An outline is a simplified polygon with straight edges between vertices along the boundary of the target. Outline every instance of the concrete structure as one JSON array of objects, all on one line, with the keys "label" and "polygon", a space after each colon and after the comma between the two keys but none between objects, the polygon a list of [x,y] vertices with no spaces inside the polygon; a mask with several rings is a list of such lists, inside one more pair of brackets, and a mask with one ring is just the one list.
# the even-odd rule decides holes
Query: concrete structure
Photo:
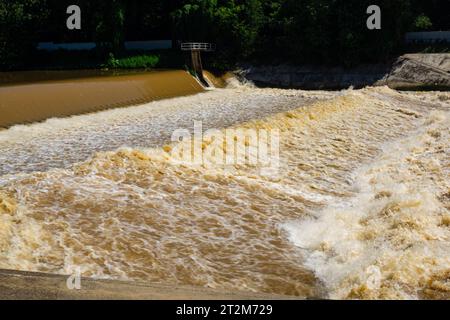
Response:
[{"label": "concrete structure", "polygon": [[226,291],[195,287],[172,285],[129,282],[109,280],[99,280],[82,278],[80,282],[81,286],[80,290],[73,289],[73,290],[68,289],[67,282],[68,276],[6,270],[0,270],[0,300],[13,300],[17,299],[26,300],[79,300],[83,299],[90,300],[268,300],[295,299],[295,297],[291,297],[263,294],[239,292],[235,291],[231,292]]},{"label": "concrete structure", "polygon": [[195,73],[198,78],[204,85],[208,87],[209,85],[203,75],[203,67],[201,57],[201,53],[202,51],[206,52],[210,52],[215,51],[215,45],[208,43],[201,43],[191,42],[187,43],[181,43],[181,51],[191,51],[191,57],[192,67]]},{"label": "concrete structure", "polygon": [[405,42],[408,43],[450,43],[450,31],[432,31],[428,32],[410,32],[406,33],[405,38]]},{"label": "concrete structure", "polygon": [[344,68],[340,67],[330,68],[325,66],[305,65],[270,65],[262,66],[242,65],[240,71],[236,75],[244,81],[250,81],[259,86],[305,89],[313,90],[324,89],[344,89],[350,87],[359,88],[376,85],[387,85],[394,89],[423,90],[450,90],[450,53],[440,54],[409,54],[401,56],[391,65],[364,65],[351,68]]},{"label": "concrete structure", "polygon": [[[67,43],[42,42],[37,45],[38,50],[52,51],[61,50],[78,51],[91,50],[96,48],[96,44],[93,42]],[[165,49],[172,49],[172,40],[157,40],[155,41],[126,41],[124,44],[126,50],[143,50],[147,51]]]},{"label": "concrete structure", "polygon": [[[28,123],[40,121],[55,117],[64,117],[141,104],[157,100],[199,93],[204,91],[203,86],[197,80],[184,70],[169,70],[165,71],[132,73],[114,76],[96,76],[76,77],[77,72],[63,72],[69,76],[74,73],[74,78],[60,79],[49,81],[39,81],[28,83],[19,83],[0,87],[0,128],[6,128],[18,124]],[[25,73],[30,79],[32,74]]]}]

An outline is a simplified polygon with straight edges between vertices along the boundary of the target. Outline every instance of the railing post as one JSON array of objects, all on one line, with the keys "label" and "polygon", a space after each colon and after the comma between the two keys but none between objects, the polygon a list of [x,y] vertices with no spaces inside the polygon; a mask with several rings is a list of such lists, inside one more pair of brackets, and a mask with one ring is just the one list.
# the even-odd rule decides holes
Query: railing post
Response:
[{"label": "railing post", "polygon": [[204,78],[203,73],[203,68],[201,58],[201,54],[199,50],[194,49],[194,50],[191,51],[191,54],[192,66],[197,77],[205,86],[209,86],[207,82]]},{"label": "railing post", "polygon": [[201,57],[201,51],[214,51],[213,45],[209,43],[181,43],[181,50],[186,51],[191,51],[191,57],[192,67],[197,77],[205,86],[209,86],[203,75],[203,69]]}]

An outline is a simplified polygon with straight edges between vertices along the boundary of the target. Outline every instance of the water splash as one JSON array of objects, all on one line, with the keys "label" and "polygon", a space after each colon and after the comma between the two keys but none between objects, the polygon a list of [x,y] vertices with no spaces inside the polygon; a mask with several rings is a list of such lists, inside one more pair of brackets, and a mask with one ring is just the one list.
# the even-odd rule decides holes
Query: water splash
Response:
[{"label": "water splash", "polygon": [[[280,168],[277,176],[260,175],[257,166],[238,165],[228,169],[174,163],[165,148],[126,148],[93,154],[91,159],[73,165],[73,152],[61,153],[71,159],[63,167],[31,173],[16,173],[0,177],[1,239],[0,268],[66,273],[74,266],[81,266],[85,276],[152,281],[306,296],[357,297],[402,297],[429,296],[445,293],[448,241],[448,104],[419,99],[384,88],[344,91],[331,100],[321,101],[295,109],[298,96],[308,97],[308,93],[292,90],[246,89],[210,92],[194,97],[158,102],[163,106],[172,103],[207,101],[201,107],[214,105],[225,98],[231,103],[221,106],[227,117],[236,113],[235,103],[265,105],[279,114],[233,125],[238,128],[275,129],[280,131]],[[116,123],[119,111],[61,120],[82,132],[78,120],[91,121],[90,133],[100,128],[96,136],[104,140],[103,123],[95,125],[93,118],[100,117],[108,124]],[[131,126],[116,126],[115,138],[132,142]],[[144,107],[128,110],[131,120],[135,115],[145,122]],[[3,140],[5,154],[11,155],[17,140],[10,143]],[[294,101],[280,109],[275,108],[280,101]],[[25,128],[26,132],[48,129],[42,123],[37,129]],[[255,109],[247,108],[242,114],[244,119]],[[18,171],[20,167],[7,158],[11,167]]]},{"label": "water splash", "polygon": [[[408,137],[385,145],[382,154],[372,162],[355,171],[354,178],[355,196],[351,199],[337,202],[324,209],[316,219],[286,223],[292,242],[305,249],[306,263],[327,284],[332,298],[365,298],[412,299],[427,296],[434,298],[439,297],[450,297],[450,289],[448,281],[450,241],[449,217],[450,165],[448,153],[450,138],[449,123],[449,112],[433,112],[426,117],[420,130]],[[378,273],[377,285],[370,284],[371,278],[374,268]]]}]

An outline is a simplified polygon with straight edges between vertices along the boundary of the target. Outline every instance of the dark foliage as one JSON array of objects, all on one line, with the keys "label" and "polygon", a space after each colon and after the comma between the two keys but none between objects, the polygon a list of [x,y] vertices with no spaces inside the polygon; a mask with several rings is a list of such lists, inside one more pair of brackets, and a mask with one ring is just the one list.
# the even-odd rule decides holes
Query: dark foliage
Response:
[{"label": "dark foliage", "polygon": [[[38,41],[72,42],[95,41],[98,45],[96,58],[107,59],[111,53],[120,58],[123,53],[123,40],[169,39],[187,41],[204,41],[217,43],[217,52],[208,58],[209,63],[218,68],[227,69],[238,61],[249,60],[272,63],[282,62],[331,64],[348,66],[363,63],[384,62],[402,49],[404,32],[409,31],[434,30],[450,30],[449,0],[283,0],[68,0],[0,0],[0,68],[15,68],[28,65],[36,55],[34,48]],[[82,30],[70,31],[66,29],[66,8],[72,4],[80,5],[82,12]],[[369,31],[366,27],[367,7],[375,3],[382,8],[382,29]]]}]

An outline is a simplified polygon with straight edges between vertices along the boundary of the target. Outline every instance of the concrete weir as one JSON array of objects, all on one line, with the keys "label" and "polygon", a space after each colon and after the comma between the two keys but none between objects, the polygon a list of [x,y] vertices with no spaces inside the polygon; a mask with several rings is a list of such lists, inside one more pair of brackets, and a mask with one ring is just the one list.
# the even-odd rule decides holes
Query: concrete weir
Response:
[{"label": "concrete weir", "polygon": [[80,289],[69,289],[67,285],[68,276],[10,270],[0,270],[0,300],[13,300],[17,299],[24,300],[94,300],[269,300],[294,299],[294,297],[290,297],[275,295],[240,292],[235,291],[231,292],[206,288],[159,284],[155,284],[131,282],[111,280],[101,280],[86,278],[82,278],[80,282]]},{"label": "concrete weir", "polygon": [[145,103],[150,101],[198,93],[204,90],[202,85],[185,70],[152,72],[114,76],[94,76],[61,80],[50,80],[38,82],[14,84],[0,86],[0,127],[8,127],[13,125],[41,121],[54,117],[62,117]]}]

